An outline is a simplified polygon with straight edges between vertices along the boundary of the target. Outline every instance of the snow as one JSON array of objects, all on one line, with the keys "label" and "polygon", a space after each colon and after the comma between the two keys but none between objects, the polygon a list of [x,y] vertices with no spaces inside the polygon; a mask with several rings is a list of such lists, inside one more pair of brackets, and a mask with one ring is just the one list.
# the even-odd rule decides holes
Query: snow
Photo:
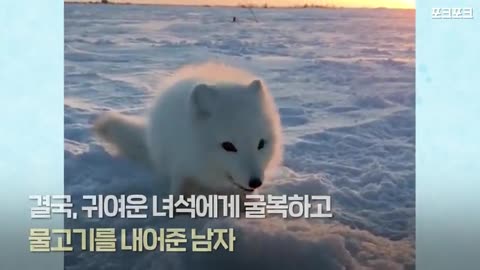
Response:
[{"label": "snow", "polygon": [[[236,252],[230,254],[217,252],[215,256],[156,252],[103,254],[83,252],[66,253],[65,269],[291,269],[296,266],[305,269],[414,269],[415,211],[415,11],[379,9],[256,9],[257,24],[248,9],[119,5],[87,5],[67,4],[65,8],[65,192],[77,198],[84,194],[150,194],[152,175],[142,167],[109,154],[108,147],[91,134],[92,121],[103,111],[114,110],[130,114],[142,114],[155,94],[155,90],[172,72],[186,64],[198,63],[212,59],[248,69],[262,77],[268,84],[280,109],[286,142],[284,167],[278,179],[263,189],[265,193],[292,194],[330,194],[333,201],[334,218],[330,220],[290,220],[270,219],[258,221],[246,220],[150,220],[90,219],[66,220],[66,226],[80,228],[100,226],[122,228],[150,226],[157,227],[218,226],[238,229]],[[237,17],[239,23],[230,23],[233,16]]]}]

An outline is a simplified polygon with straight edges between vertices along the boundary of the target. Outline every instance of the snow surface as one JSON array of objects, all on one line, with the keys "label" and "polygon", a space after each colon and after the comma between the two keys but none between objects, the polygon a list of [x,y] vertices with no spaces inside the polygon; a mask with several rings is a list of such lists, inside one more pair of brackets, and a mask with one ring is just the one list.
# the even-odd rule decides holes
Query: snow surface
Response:
[{"label": "snow surface", "polygon": [[[104,144],[91,134],[92,121],[103,111],[115,110],[130,114],[142,114],[154,95],[156,87],[180,66],[214,59],[248,69],[262,77],[270,87],[280,109],[286,140],[285,165],[279,178],[264,189],[264,193],[299,194],[331,194],[335,218],[329,220],[302,219],[232,220],[195,220],[154,218],[149,220],[91,219],[66,220],[66,226],[76,228],[99,227],[235,227],[238,231],[235,253],[187,254],[154,252],[109,254],[81,252],[65,253],[65,269],[393,269],[414,269],[415,195],[415,84],[414,11],[377,9],[256,9],[257,24],[247,9],[118,5],[87,5],[67,4],[65,9],[65,192],[77,198],[84,194],[151,194],[152,175],[143,168],[108,153]],[[239,23],[230,23],[233,16],[238,17]]]}]

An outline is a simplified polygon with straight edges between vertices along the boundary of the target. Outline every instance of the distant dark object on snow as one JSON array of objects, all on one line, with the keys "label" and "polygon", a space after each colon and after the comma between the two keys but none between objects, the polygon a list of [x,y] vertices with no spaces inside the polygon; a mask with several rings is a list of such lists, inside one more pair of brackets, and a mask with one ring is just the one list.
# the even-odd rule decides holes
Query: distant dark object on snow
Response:
[{"label": "distant dark object on snow", "polygon": [[232,22],[236,22],[237,20],[235,15],[232,20]]}]

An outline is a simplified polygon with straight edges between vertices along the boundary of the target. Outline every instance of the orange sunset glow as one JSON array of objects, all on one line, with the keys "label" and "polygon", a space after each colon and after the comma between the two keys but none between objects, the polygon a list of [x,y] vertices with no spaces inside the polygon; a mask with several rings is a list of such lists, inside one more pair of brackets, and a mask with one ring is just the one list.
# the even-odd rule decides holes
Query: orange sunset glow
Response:
[{"label": "orange sunset glow", "polygon": [[111,2],[123,2],[149,4],[167,4],[190,5],[209,5],[234,6],[252,4],[257,5],[280,6],[284,7],[293,6],[302,6],[306,4],[318,5],[336,7],[350,7],[359,8],[357,7],[374,8],[381,7],[388,8],[415,9],[415,0],[229,0],[225,1],[217,0],[143,0],[111,0]]}]

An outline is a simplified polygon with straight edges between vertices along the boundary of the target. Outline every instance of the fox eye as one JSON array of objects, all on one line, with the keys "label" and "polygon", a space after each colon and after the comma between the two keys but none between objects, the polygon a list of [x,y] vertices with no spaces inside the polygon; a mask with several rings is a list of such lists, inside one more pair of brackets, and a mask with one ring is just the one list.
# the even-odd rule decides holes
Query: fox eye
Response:
[{"label": "fox eye", "polygon": [[257,149],[260,150],[264,148],[265,144],[265,140],[263,139],[262,138],[259,142]]},{"label": "fox eye", "polygon": [[233,143],[229,142],[223,142],[221,145],[224,150],[228,152],[237,152],[237,150]]}]

